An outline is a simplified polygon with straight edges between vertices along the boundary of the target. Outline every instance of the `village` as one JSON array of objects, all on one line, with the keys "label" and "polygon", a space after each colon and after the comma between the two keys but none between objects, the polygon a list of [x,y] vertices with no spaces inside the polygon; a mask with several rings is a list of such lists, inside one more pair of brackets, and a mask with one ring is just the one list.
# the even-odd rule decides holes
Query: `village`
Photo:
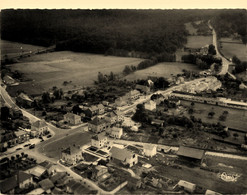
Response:
[{"label": "village", "polygon": [[[103,63],[107,64],[108,55],[125,55],[125,50],[108,49],[104,56],[78,53],[61,54],[59,49],[71,44],[62,41],[55,46],[39,48],[28,51],[21,49],[18,55],[11,58],[6,54],[2,60],[5,70],[1,72],[0,89],[1,117],[0,130],[0,194],[7,194],[129,194],[201,194],[210,195],[233,194],[243,194],[247,192],[247,172],[246,168],[247,154],[247,131],[246,127],[247,109],[247,83],[243,79],[239,79],[235,73],[244,61],[228,59],[220,52],[215,30],[212,25],[214,21],[206,20],[182,24],[193,32],[186,32],[186,36],[204,36],[203,39],[210,39],[209,44],[198,46],[186,46],[175,48],[179,52],[167,52],[159,53],[151,52],[147,55],[133,51],[128,51],[128,63],[119,64],[123,70],[113,69],[109,62],[108,73],[103,72],[105,67],[99,63],[103,58]],[[31,79],[19,70],[13,71],[10,67],[21,63],[25,59],[24,66],[42,65],[42,72],[48,77],[49,85],[37,84],[36,79]],[[86,61],[103,68],[97,70],[97,79],[87,78],[84,83],[71,77],[83,77],[76,72],[85,72],[89,69],[80,67]],[[187,67],[177,73],[170,71],[168,76],[154,71],[148,74],[141,71],[161,65],[169,69],[167,65]],[[61,55],[59,59],[41,62],[34,58],[55,53]],[[78,60],[74,55],[81,55],[79,61],[73,61],[69,58],[62,58],[63,54]],[[67,68],[73,65],[79,65],[70,74]],[[121,59],[110,56],[114,63]],[[61,65],[63,70],[56,68],[57,64]],[[237,68],[231,72],[229,66]],[[197,31],[193,31],[196,25]],[[167,62],[173,64],[161,64]]]}]

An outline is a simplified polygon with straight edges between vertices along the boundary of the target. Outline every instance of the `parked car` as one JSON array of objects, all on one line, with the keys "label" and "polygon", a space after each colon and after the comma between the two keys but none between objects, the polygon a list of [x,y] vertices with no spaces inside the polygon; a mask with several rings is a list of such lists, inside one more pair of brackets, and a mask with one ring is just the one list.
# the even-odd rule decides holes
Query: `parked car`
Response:
[{"label": "parked car", "polygon": [[31,145],[32,144],[25,144],[24,147],[27,147]]},{"label": "parked car", "polygon": [[15,150],[21,150],[23,148],[18,148]]},{"label": "parked car", "polygon": [[47,135],[47,139],[48,138],[52,137],[52,135]]},{"label": "parked car", "polygon": [[29,149],[31,149],[35,148],[35,144],[33,144],[29,146]]}]

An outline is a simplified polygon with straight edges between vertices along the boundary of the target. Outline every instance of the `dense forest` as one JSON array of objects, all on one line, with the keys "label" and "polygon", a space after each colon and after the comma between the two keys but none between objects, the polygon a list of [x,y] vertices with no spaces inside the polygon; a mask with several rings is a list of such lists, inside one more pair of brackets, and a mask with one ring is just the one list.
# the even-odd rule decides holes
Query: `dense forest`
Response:
[{"label": "dense forest", "polygon": [[236,33],[239,35],[243,43],[246,44],[247,42],[247,10],[222,10],[220,14],[217,15],[213,18],[212,23],[217,33],[217,36],[220,37],[229,37],[235,34]]},{"label": "dense forest", "polygon": [[67,50],[114,55],[129,55],[137,57],[142,57],[149,53],[174,53],[177,49],[182,47],[186,42],[187,33],[184,24],[186,22],[210,18],[213,14],[217,12],[216,10],[1,10],[1,39],[45,46],[56,45],[58,50]]}]

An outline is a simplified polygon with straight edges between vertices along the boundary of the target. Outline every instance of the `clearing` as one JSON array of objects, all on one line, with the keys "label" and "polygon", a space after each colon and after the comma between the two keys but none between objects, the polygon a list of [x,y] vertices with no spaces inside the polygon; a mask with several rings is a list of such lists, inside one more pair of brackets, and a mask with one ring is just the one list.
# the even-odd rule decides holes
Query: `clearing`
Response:
[{"label": "clearing", "polygon": [[221,46],[222,46],[221,50],[225,57],[229,59],[233,57],[235,55],[242,61],[247,61],[247,46],[242,43],[241,40],[234,40],[230,38],[222,38],[220,41]]},{"label": "clearing", "polygon": [[91,138],[91,133],[87,132],[77,132],[73,134],[66,136],[63,138],[62,139],[51,142],[43,146],[43,151],[41,152],[45,153],[46,156],[50,158],[54,158],[58,160],[60,157],[60,153],[62,148],[64,149],[68,147],[73,145],[73,144],[81,146],[86,144],[90,142]]},{"label": "clearing", "polygon": [[44,49],[46,47],[31,45],[22,43],[14,42],[3,40],[1,40],[1,57],[4,57],[2,56],[7,55],[9,57],[14,57],[20,55],[23,51],[23,53],[32,51],[32,52],[36,51],[40,49]]},{"label": "clearing", "polygon": [[[37,55],[33,56],[29,58],[25,58],[21,63],[11,65],[12,72],[13,71],[17,70],[23,73],[27,79],[32,80],[24,83],[20,83],[20,85],[12,88],[18,90],[18,88],[22,89],[29,94],[40,94],[44,91],[48,90],[54,86],[65,89],[71,89],[85,86],[92,85],[97,78],[98,72],[102,72],[104,74],[108,74],[111,72],[118,73],[123,71],[125,65],[136,65],[140,63],[143,59],[135,58],[119,57],[98,55],[95,54],[79,53],[67,51],[63,51],[61,52],[56,52]],[[67,87],[63,85],[63,81],[73,81]]]},{"label": "clearing", "polygon": [[213,38],[212,36],[188,36],[187,38],[187,42],[186,47],[191,48],[200,48],[206,45],[208,45],[212,44]]},{"label": "clearing", "polygon": [[149,76],[158,77],[163,77],[168,78],[172,76],[173,75],[181,74],[183,69],[191,71],[195,71],[197,72],[201,71],[197,67],[196,65],[184,63],[174,62],[163,62],[165,63],[160,63],[154,66],[141,70],[139,70],[135,72],[130,74],[123,78],[132,81],[138,79],[145,79]]}]

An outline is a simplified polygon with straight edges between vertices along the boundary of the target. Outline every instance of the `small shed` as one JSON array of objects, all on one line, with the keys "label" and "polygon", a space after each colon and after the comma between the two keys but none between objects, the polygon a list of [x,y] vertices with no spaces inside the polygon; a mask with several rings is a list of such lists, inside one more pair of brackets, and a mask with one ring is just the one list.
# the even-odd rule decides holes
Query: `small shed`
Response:
[{"label": "small shed", "polygon": [[178,151],[177,154],[179,156],[183,158],[188,159],[195,161],[201,161],[204,155],[205,151],[200,149],[193,148],[182,146],[180,146]]},{"label": "small shed", "polygon": [[191,183],[183,180],[180,180],[177,185],[181,188],[182,188],[186,191],[191,192],[189,193],[194,193],[194,192],[196,188],[196,184]]}]

